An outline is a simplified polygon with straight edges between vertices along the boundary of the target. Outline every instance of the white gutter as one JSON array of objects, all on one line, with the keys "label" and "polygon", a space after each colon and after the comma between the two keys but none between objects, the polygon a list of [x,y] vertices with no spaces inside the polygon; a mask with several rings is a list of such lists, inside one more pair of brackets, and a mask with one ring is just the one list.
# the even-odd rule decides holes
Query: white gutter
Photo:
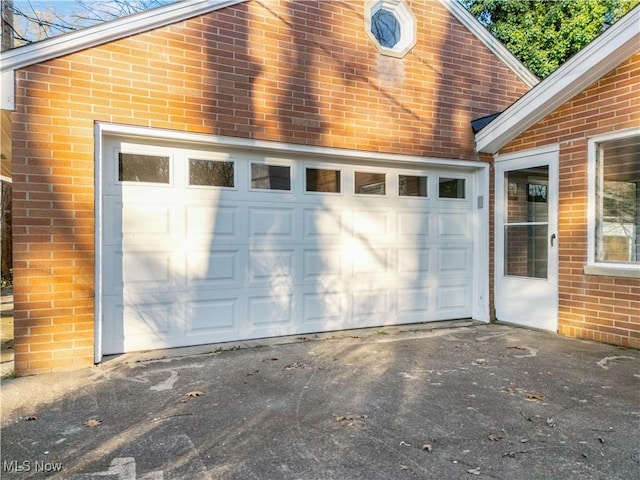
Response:
[{"label": "white gutter", "polygon": [[509,142],[604,76],[640,50],[640,5],[631,11],[540,83],[537,87],[528,92],[476,135],[476,151],[494,154]]}]

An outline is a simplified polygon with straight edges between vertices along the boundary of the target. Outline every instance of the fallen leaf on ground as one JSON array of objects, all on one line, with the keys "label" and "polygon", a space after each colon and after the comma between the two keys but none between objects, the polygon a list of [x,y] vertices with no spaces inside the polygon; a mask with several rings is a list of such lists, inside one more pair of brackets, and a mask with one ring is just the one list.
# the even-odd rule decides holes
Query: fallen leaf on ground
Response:
[{"label": "fallen leaf on ground", "polygon": [[492,441],[497,442],[504,438],[504,437],[502,434],[498,433],[493,433],[488,435],[488,439]]},{"label": "fallen leaf on ground", "polygon": [[474,469],[469,469],[467,472],[467,473],[475,475],[480,475],[480,468],[476,468]]},{"label": "fallen leaf on ground", "polygon": [[185,393],[185,396],[190,397],[197,397],[206,395],[202,392],[200,391],[193,391]]},{"label": "fallen leaf on ground", "polygon": [[409,469],[409,467],[404,465],[401,465],[400,468],[402,471],[408,471]]},{"label": "fallen leaf on ground", "polygon": [[84,424],[84,426],[89,427],[96,427],[101,425],[102,421],[101,420],[93,419],[89,419],[91,420],[87,420]]},{"label": "fallen leaf on ground", "polygon": [[337,416],[336,419],[337,422],[343,424],[341,425],[352,426],[356,420],[357,421],[368,419],[368,415],[343,415],[341,416]]},{"label": "fallen leaf on ground", "polygon": [[550,427],[555,427],[557,424],[553,418],[549,417],[548,417],[546,421],[547,425]]},{"label": "fallen leaf on ground", "polygon": [[526,348],[518,346],[512,346],[507,348],[511,349],[522,350],[526,350]]},{"label": "fallen leaf on ground", "polygon": [[516,389],[512,387],[506,387],[502,390],[507,393],[512,394],[516,393]]},{"label": "fallen leaf on ground", "polygon": [[422,446],[422,450],[429,452],[433,452],[432,451],[433,448],[431,444],[425,444]]},{"label": "fallen leaf on ground", "polygon": [[526,398],[536,400],[542,401],[544,399],[543,395],[538,394],[533,392],[529,392],[527,393],[526,394]]},{"label": "fallen leaf on ground", "polygon": [[273,357],[275,358],[267,358],[262,360],[262,362],[269,361],[276,361],[279,359],[277,358]]},{"label": "fallen leaf on ground", "polygon": [[24,419],[27,421],[33,421],[37,420],[37,416],[33,415],[29,416]]}]

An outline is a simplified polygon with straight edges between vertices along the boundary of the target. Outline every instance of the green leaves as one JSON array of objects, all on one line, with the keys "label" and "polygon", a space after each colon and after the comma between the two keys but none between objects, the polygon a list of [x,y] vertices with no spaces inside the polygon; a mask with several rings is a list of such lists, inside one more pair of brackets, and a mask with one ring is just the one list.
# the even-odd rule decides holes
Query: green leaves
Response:
[{"label": "green leaves", "polygon": [[500,41],[536,75],[541,78],[546,77],[603,32],[606,25],[614,22],[640,2],[640,0],[461,0],[462,4]]}]

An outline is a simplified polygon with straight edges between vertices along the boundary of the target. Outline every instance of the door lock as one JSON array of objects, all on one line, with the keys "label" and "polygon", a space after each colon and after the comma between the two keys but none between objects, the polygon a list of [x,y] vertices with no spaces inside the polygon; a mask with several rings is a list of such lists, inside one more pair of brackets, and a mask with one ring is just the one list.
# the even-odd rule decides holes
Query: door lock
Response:
[{"label": "door lock", "polygon": [[550,239],[550,243],[553,248],[554,245],[554,240],[556,239],[556,235],[555,233],[551,235]]}]

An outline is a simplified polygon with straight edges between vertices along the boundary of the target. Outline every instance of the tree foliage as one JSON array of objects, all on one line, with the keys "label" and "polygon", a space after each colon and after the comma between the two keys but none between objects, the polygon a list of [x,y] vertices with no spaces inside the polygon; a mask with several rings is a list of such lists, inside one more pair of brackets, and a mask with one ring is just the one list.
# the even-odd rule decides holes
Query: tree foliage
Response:
[{"label": "tree foliage", "polygon": [[615,22],[637,4],[640,0],[460,0],[463,5],[500,41],[536,75],[541,78],[548,76],[567,60],[602,33],[607,26]]}]

